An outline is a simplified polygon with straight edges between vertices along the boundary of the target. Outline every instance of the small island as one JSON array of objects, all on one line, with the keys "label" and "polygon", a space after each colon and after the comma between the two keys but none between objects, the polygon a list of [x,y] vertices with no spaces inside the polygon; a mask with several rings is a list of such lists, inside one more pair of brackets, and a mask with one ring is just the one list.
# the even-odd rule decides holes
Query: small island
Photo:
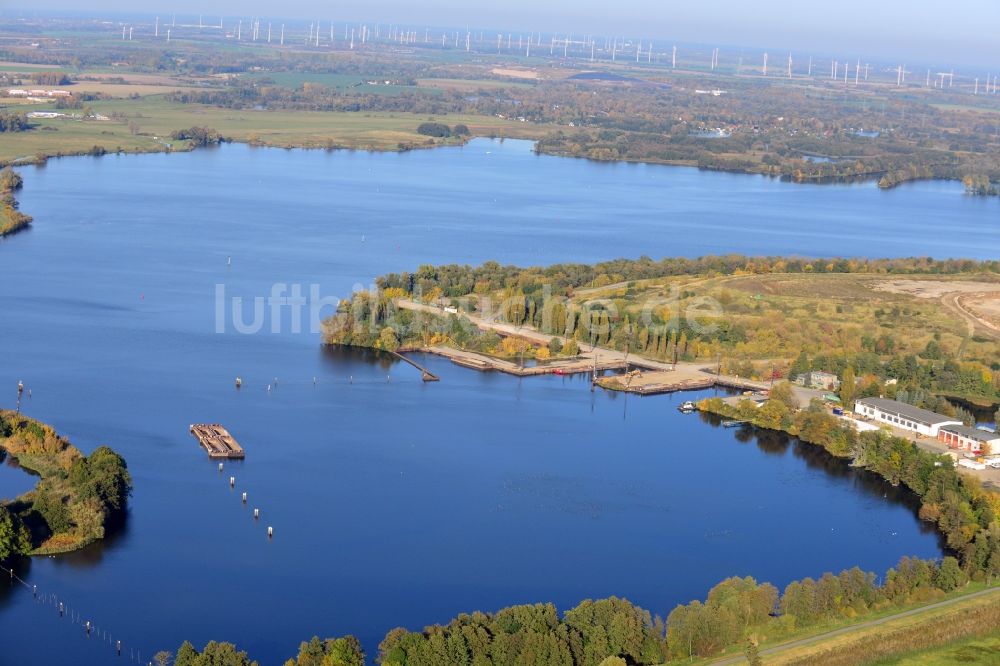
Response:
[{"label": "small island", "polygon": [[9,410],[0,410],[0,450],[16,459],[19,466],[41,477],[34,489],[5,504],[0,504],[0,562],[21,555],[43,555],[70,552],[84,547],[104,537],[108,529],[124,518],[132,483],[125,460],[111,448],[102,445],[86,456],[48,425]]}]

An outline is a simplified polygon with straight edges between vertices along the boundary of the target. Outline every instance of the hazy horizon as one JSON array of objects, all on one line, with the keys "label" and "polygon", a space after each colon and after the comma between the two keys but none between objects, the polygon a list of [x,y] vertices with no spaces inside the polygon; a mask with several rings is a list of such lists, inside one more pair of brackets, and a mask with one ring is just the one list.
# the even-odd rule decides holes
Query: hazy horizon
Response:
[{"label": "hazy horizon", "polygon": [[327,3],[314,0],[287,0],[278,5],[262,0],[217,0],[210,5],[192,0],[135,3],[124,0],[91,0],[85,8],[68,0],[34,0],[31,7],[6,6],[3,13],[27,16],[37,12],[63,12],[76,14],[173,15],[238,18],[262,17],[343,22],[363,21],[421,26],[443,26],[545,33],[614,34],[636,38],[669,40],[673,42],[738,46],[841,55],[844,59],[867,58],[909,59],[913,62],[972,65],[985,72],[1000,70],[1000,43],[983,26],[1000,25],[1000,4],[986,0],[956,0],[945,8],[927,3],[913,4],[896,1],[876,5],[860,0],[840,0],[829,10],[791,0],[769,0],[765,8],[731,0],[721,0],[709,9],[694,4],[666,7],[651,0],[637,0],[615,6],[613,15],[606,14],[607,4],[551,0],[542,6],[522,0],[510,0],[502,5],[477,7],[453,0],[428,0],[418,7],[400,1]]}]

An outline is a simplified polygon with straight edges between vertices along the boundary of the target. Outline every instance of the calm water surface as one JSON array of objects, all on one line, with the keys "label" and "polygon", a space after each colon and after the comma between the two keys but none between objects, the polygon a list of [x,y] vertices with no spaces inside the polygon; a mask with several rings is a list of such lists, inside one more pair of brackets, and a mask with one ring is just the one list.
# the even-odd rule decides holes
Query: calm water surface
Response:
[{"label": "calm water surface", "polygon": [[[969,199],[952,183],[915,184],[886,193],[868,185],[805,187],[759,178],[658,167],[601,164],[534,156],[526,143],[476,141],[464,148],[392,155],[263,150],[234,146],[188,154],[66,159],[26,171],[22,207],[37,219],[33,230],[0,243],[0,387],[10,387],[9,407],[19,378],[34,390],[25,412],[51,423],[86,451],[107,442],[126,456],[136,484],[127,525],[100,545],[67,557],[34,559],[22,575],[144,654],[213,638],[234,641],[267,664],[279,663],[311,635],[357,634],[372,654],[387,629],[444,621],[459,612],[549,599],[566,608],[584,598],[619,594],[663,615],[730,574],[750,575],[777,583],[855,565],[882,571],[904,554],[940,556],[939,539],[917,521],[906,495],[784,437],[726,430],[675,410],[683,396],[638,399],[591,391],[583,378],[544,377],[524,380],[463,370],[437,358],[425,361],[443,381],[425,386],[412,368],[359,352],[321,349],[317,335],[292,333],[289,320],[278,318],[278,333],[215,334],[215,285],[246,298],[269,295],[273,283],[318,284],[325,296],[342,296],[380,274],[438,262],[540,263],[731,252],[818,255],[916,255],[998,257],[997,202]],[[23,591],[0,585],[1,663],[113,663],[112,650]],[[248,459],[219,473],[187,432],[190,422],[224,422],[248,450]],[[0,467],[0,497],[20,493],[31,481],[22,471]]]}]

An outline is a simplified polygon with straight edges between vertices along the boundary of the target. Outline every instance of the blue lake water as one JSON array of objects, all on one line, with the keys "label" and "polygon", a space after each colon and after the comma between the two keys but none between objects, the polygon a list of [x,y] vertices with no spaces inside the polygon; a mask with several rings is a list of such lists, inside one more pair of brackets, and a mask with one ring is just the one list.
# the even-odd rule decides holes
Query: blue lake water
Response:
[{"label": "blue lake water", "polygon": [[[425,385],[413,369],[366,353],[321,348],[318,336],[279,316],[256,336],[216,330],[216,285],[229,296],[268,297],[274,284],[318,285],[324,297],[343,296],[382,273],[442,262],[542,263],[717,253],[885,256],[1000,257],[999,202],[965,197],[956,183],[916,183],[885,193],[870,185],[800,186],[769,179],[664,167],[604,164],[536,156],[525,142],[475,141],[463,148],[401,154],[266,150],[235,146],[185,154],[63,159],[25,171],[21,207],[37,220],[32,230],[0,242],[0,340],[0,388],[22,380],[34,391],[25,413],[51,423],[86,451],[106,442],[126,456],[136,484],[127,524],[104,543],[72,555],[32,560],[21,575],[144,655],[210,639],[233,640],[266,664],[281,663],[304,638],[355,633],[372,654],[386,631],[396,626],[421,627],[466,611],[543,600],[568,608],[584,598],[618,594],[664,616],[730,574],[750,575],[782,585],[795,578],[856,565],[882,572],[905,554],[940,556],[938,536],[918,521],[906,494],[782,436],[724,429],[675,409],[688,395],[638,399],[591,391],[587,380],[570,377],[515,378],[460,369],[438,358],[425,361],[443,381]],[[3,663],[114,663],[112,649],[22,590],[0,585]],[[247,459],[219,473],[188,433],[189,423],[224,423],[247,449]],[[6,484],[16,470],[0,470],[0,497],[22,491]]]},{"label": "blue lake water", "polygon": [[7,499],[12,499],[32,489],[37,481],[37,477],[20,468],[15,460],[0,453],[0,501]]}]

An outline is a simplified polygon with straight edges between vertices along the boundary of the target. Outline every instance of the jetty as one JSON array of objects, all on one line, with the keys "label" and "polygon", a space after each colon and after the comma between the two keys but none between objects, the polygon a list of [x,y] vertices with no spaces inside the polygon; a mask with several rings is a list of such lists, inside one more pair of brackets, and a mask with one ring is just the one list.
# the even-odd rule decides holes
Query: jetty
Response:
[{"label": "jetty", "polygon": [[210,458],[241,459],[245,457],[245,452],[228,430],[219,424],[192,424],[189,431],[197,438],[200,444],[207,452]]},{"label": "jetty", "polygon": [[431,382],[440,381],[440,378],[408,357],[395,351],[391,351],[390,354],[403,361],[411,365],[420,371],[424,382]]},{"label": "jetty", "polygon": [[690,364],[677,364],[674,370],[635,371],[626,374],[598,378],[597,384],[606,389],[644,395],[653,395],[683,391],[703,390],[719,386],[747,391],[759,392],[768,389],[770,384],[736,377],[720,376],[696,365]]},{"label": "jetty", "polygon": [[626,365],[623,360],[612,358],[603,358],[595,362],[592,357],[583,355],[572,358],[554,360],[529,366],[523,366],[516,361],[499,358],[482,353],[439,345],[439,346],[418,347],[406,350],[437,355],[448,359],[453,363],[459,366],[480,371],[496,371],[520,377],[547,375],[570,375],[623,369]]}]

